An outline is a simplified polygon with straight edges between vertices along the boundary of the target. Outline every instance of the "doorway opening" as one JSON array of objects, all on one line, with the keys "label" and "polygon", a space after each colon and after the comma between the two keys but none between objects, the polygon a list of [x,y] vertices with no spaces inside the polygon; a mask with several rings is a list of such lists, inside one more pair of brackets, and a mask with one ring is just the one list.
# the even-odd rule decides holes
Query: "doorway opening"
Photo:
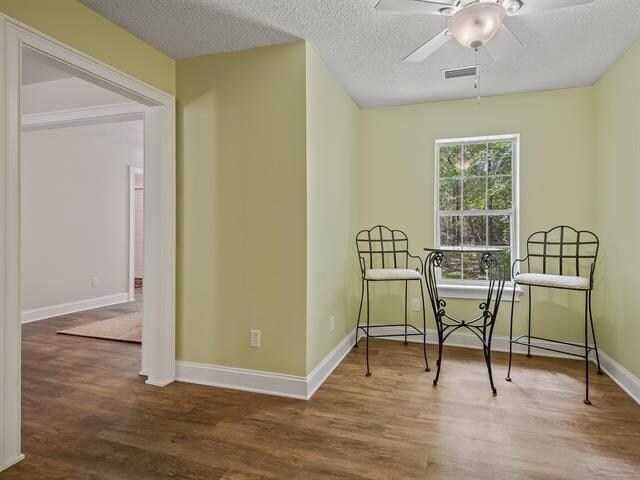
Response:
[{"label": "doorway opening", "polygon": [[[0,315],[0,405],[0,471],[21,460],[21,407],[23,379],[26,396],[34,388],[43,388],[42,381],[34,382],[21,375],[22,353],[25,345],[22,341],[22,319],[34,321],[24,326],[46,325],[50,320],[35,321],[38,316],[61,319],[84,314],[93,302],[113,302],[105,309],[132,308],[138,300],[129,301],[129,238],[128,169],[121,170],[123,183],[104,180],[112,174],[99,171],[105,164],[97,162],[104,149],[94,146],[110,136],[128,137],[122,133],[137,121],[143,134],[142,166],[146,167],[144,174],[144,295],[141,338],[135,356],[121,361],[119,368],[128,372],[133,385],[166,385],[175,379],[175,98],[160,91],[5,16],[0,14],[0,110],[0,136],[5,146],[0,152],[0,207],[0,294],[4,300]],[[95,356],[94,373],[82,371],[84,349],[74,348],[74,343],[62,348],[54,344],[62,339],[81,342],[92,341],[86,337],[57,335],[55,330],[40,353],[50,362],[35,359],[30,365],[34,368],[59,367],[57,384],[63,391],[71,379],[79,380],[78,385],[90,385],[92,378],[106,378],[114,369],[104,368],[104,357]],[[115,273],[90,261],[89,270],[80,264],[56,266],[57,258],[50,253],[68,246],[80,258],[83,249],[93,249],[107,238],[125,251],[125,274]],[[100,230],[100,225],[61,241],[61,231],[89,224],[80,220],[101,218],[108,223],[106,192],[100,188],[117,184],[123,186],[120,199],[126,207],[122,219],[121,242],[110,236],[117,227]],[[52,102],[41,111],[29,111],[29,101],[21,95],[23,88],[47,81],[60,85],[72,77],[76,83],[70,94],[40,96],[40,106]],[[84,155],[68,141],[66,152],[46,166],[41,160],[51,156],[47,146],[57,130],[94,145],[85,162],[61,165]],[[51,208],[59,214],[64,207],[93,206],[91,215],[78,210],[65,219],[42,218],[37,223],[24,216],[21,201]],[[41,284],[31,273],[24,276],[31,290],[22,291],[21,273],[31,267],[47,267],[40,272],[53,277]],[[97,104],[81,104],[90,97],[83,87],[101,87],[110,100]],[[67,287],[76,294],[83,288],[94,294],[78,300],[53,300],[63,289]],[[29,251],[42,255],[42,265],[28,265],[25,260]],[[26,159],[36,173],[31,192],[23,183],[29,181],[29,166],[22,162]],[[93,345],[128,345],[124,342],[94,340]],[[28,63],[30,58],[45,64],[31,72]],[[39,139],[35,148],[23,142],[28,136]],[[66,98],[80,103],[70,106],[55,104]],[[36,246],[22,249],[22,236]],[[100,291],[117,283],[124,285],[106,293]],[[78,173],[85,173],[90,180],[73,180]],[[111,155],[116,164],[128,155]],[[81,235],[97,232],[101,235],[79,239]],[[108,352],[113,347],[96,347],[97,351]],[[70,405],[81,405],[82,399],[77,397]],[[88,125],[88,119],[97,116],[102,118]],[[41,175],[47,167],[51,174],[49,178]],[[28,229],[40,235],[23,235]],[[65,141],[57,138],[57,145],[64,147]],[[102,254],[93,257],[111,257],[101,249]],[[140,383],[138,373],[147,379]],[[73,307],[83,311],[68,312]],[[146,327],[151,318],[152,328]]]},{"label": "doorway opening", "polygon": [[25,342],[42,332],[54,331],[59,334],[93,339],[85,342],[69,339],[56,339],[54,343],[73,345],[74,349],[94,348],[96,339],[142,344],[142,285],[135,289],[135,278],[143,278],[143,212],[144,116],[134,111],[143,107],[112,91],[76,76],[60,62],[27,47],[23,47],[21,92],[22,120],[20,167],[21,173],[21,317],[22,324],[39,322],[22,331]]}]

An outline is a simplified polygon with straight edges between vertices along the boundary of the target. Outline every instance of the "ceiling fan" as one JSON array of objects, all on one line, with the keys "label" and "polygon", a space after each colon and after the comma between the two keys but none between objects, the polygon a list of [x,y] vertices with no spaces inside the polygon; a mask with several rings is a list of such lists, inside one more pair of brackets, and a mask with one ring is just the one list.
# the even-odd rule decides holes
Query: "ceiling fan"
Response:
[{"label": "ceiling fan", "polygon": [[424,60],[448,42],[452,37],[464,46],[475,50],[484,45],[495,61],[516,53],[523,45],[510,29],[503,23],[505,16],[517,16],[590,3],[594,0],[442,0],[438,1],[426,0],[380,0],[376,6],[376,10],[410,13],[440,15],[448,17],[447,27],[405,58],[403,62],[419,62]]}]

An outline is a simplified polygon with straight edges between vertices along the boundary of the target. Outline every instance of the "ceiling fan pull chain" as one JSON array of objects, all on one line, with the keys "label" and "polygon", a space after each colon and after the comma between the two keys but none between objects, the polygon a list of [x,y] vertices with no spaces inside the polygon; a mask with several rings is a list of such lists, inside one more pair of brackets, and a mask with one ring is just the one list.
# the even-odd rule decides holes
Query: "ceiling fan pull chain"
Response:
[{"label": "ceiling fan pull chain", "polygon": [[478,52],[478,48],[475,48],[475,78],[474,87],[476,91],[477,94],[476,98],[478,105],[480,102],[480,80],[479,71]]}]

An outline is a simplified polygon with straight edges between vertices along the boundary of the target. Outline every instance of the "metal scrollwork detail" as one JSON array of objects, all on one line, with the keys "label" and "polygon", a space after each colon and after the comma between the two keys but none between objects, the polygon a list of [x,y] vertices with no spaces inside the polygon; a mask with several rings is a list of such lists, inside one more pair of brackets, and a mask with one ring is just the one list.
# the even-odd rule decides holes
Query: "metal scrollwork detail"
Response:
[{"label": "metal scrollwork detail", "polygon": [[498,267],[500,263],[498,255],[492,252],[485,252],[481,254],[480,265],[484,272],[487,272]]},{"label": "metal scrollwork detail", "polygon": [[449,263],[447,255],[442,252],[435,252],[433,255],[432,264],[437,268],[443,268],[447,267]]}]

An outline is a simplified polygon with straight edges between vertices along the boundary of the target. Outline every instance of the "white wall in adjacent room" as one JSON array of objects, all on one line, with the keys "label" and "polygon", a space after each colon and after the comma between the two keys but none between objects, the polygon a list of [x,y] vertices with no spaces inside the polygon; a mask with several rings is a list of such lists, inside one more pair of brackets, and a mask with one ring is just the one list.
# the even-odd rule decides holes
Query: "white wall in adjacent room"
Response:
[{"label": "white wall in adjacent room", "polygon": [[[23,311],[70,303],[128,292],[129,242],[129,166],[143,167],[143,120],[131,120],[122,122],[23,131],[21,156],[22,234],[22,267],[21,290]],[[99,278],[98,285],[93,286],[93,277]]]},{"label": "white wall in adjacent room", "polygon": [[130,100],[108,90],[76,77],[71,77],[22,86],[21,112],[26,115],[46,112],[63,111],[73,109],[92,108],[109,105],[131,103]]}]

